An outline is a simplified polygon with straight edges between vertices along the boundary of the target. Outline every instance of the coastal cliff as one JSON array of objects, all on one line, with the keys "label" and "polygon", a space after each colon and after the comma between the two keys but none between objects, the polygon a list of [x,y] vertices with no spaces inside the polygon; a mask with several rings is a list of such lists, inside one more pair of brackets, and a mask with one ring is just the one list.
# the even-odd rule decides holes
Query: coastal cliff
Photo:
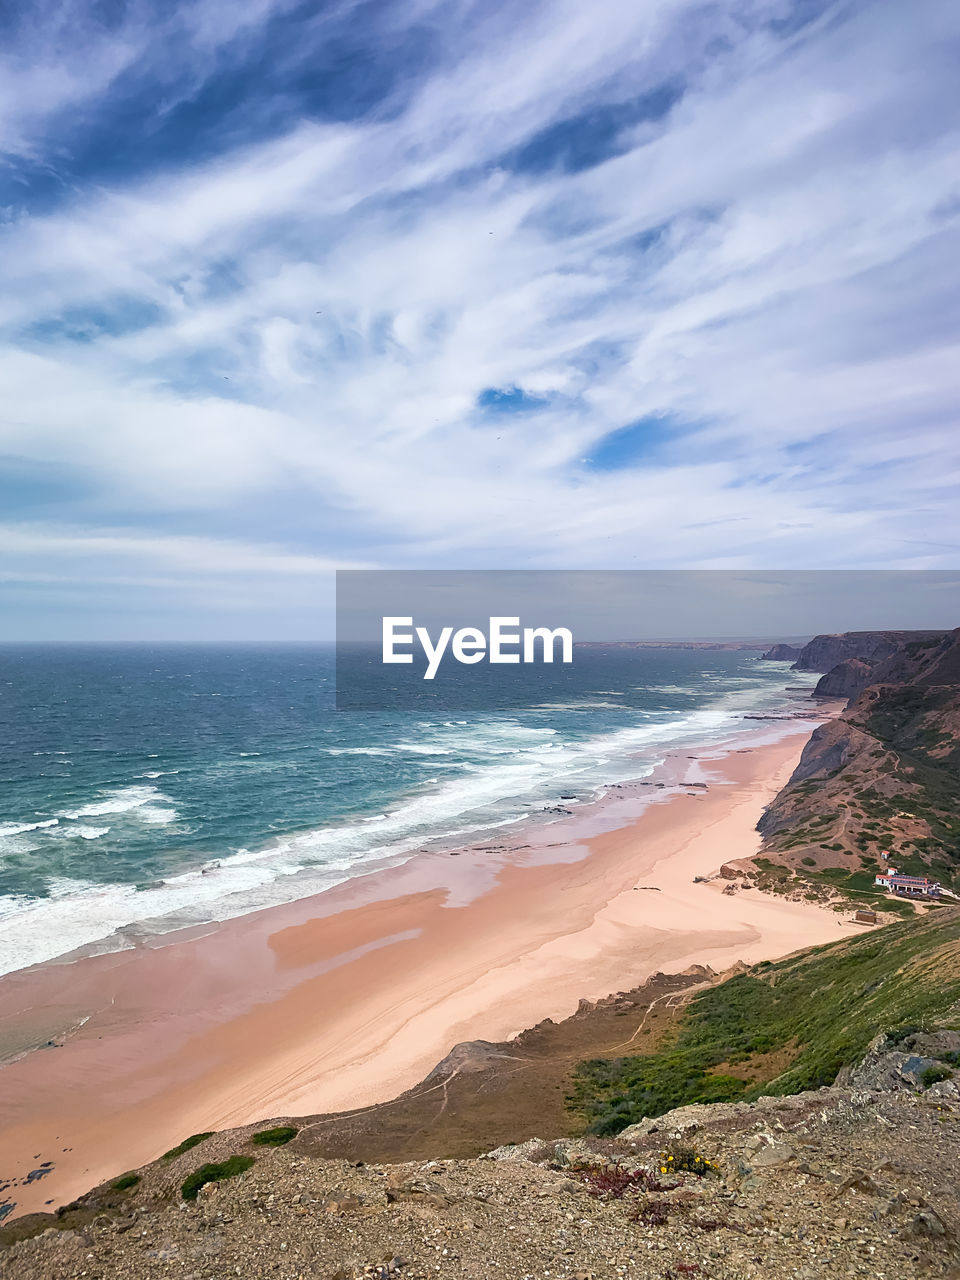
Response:
[{"label": "coastal cliff", "polygon": [[849,657],[818,684],[816,691],[852,698],[844,714],[814,731],[789,782],[764,813],[758,825],[766,854],[775,854],[779,864],[826,874],[839,886],[864,891],[881,865],[879,855],[885,850],[898,867],[936,876],[947,886],[960,886],[960,630],[909,639],[876,663]]},{"label": "coastal cliff", "polygon": [[821,677],[814,689],[814,697],[849,700],[855,697],[872,682],[876,664],[862,658],[848,658],[840,662]]},{"label": "coastal cliff", "polygon": [[944,637],[944,631],[904,631],[882,630],[817,635],[802,648],[794,666],[795,670],[827,673],[838,664],[849,659],[858,659],[873,663],[880,662],[896,653],[902,646],[911,642]]},{"label": "coastal cliff", "polygon": [[775,645],[762,655],[762,660],[796,662],[799,658],[802,651],[801,647],[784,643],[780,643]]},{"label": "coastal cliff", "polygon": [[[950,633],[913,633],[913,638],[902,642],[889,653],[872,658],[853,657],[845,659],[829,670],[818,683],[814,691],[814,697],[822,697],[854,699],[865,688],[873,684],[895,684],[907,682],[957,684],[960,675],[955,668],[950,669]],[[881,646],[879,652],[883,652],[886,646]]]}]

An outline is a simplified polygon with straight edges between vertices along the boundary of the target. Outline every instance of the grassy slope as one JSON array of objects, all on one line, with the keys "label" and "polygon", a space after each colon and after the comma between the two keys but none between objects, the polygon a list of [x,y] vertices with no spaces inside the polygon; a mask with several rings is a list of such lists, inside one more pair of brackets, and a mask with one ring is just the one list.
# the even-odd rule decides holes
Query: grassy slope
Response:
[{"label": "grassy slope", "polygon": [[907,1024],[930,1025],[960,1018],[960,909],[948,908],[773,963],[766,962],[695,997],[680,1018],[673,1033],[655,1054],[586,1061],[577,1071],[569,1104],[584,1116],[593,1132],[611,1134],[646,1116],[655,1116],[685,1103],[754,1098],[763,1093],[786,1094],[832,1083],[841,1067],[856,1061],[876,1034]]},{"label": "grassy slope", "polygon": [[881,840],[899,811],[926,823],[931,833],[927,838],[914,839],[912,849],[902,847],[896,850],[900,863],[920,873],[930,868],[948,883],[960,884],[960,741],[957,736],[960,701],[956,687],[928,688],[906,686],[887,690],[863,714],[864,727],[879,740],[896,748],[899,770],[908,777],[912,788],[907,796],[886,797],[875,790],[861,793],[858,799]]},{"label": "grassy slope", "polygon": [[880,851],[890,850],[892,864],[911,874],[930,874],[955,891],[960,891],[960,631],[941,638],[907,644],[878,669],[877,684],[865,690],[841,718],[816,730],[792,779],[765,812],[759,824],[768,858],[755,859],[760,888],[824,901],[830,897],[908,914],[911,908],[873,889],[873,876],[882,865]]}]

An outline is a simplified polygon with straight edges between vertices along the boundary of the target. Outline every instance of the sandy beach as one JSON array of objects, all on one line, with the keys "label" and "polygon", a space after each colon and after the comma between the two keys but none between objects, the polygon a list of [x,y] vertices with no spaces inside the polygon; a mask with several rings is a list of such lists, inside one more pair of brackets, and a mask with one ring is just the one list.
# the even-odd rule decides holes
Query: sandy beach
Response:
[{"label": "sandy beach", "polygon": [[841,937],[845,921],[837,913],[748,891],[725,896],[723,880],[693,881],[758,850],[755,821],[789,776],[814,725],[796,720],[727,748],[676,753],[646,785],[616,789],[604,802],[525,830],[521,839],[424,854],[292,905],[265,910],[189,936],[169,935],[138,949],[38,967],[0,979],[0,1044],[10,1057],[22,1042],[22,1055],[0,1071],[0,1182],[18,1181],[50,1161],[46,1174],[5,1191],[20,1213],[58,1206],[102,1180],[155,1158],[190,1133],[277,1117],[353,1108],[389,1099],[419,1081],[459,1040],[506,1038],[546,1017],[562,1019],[587,1000],[638,984],[657,971],[677,972],[696,962],[721,971],[738,961],[754,962]]}]

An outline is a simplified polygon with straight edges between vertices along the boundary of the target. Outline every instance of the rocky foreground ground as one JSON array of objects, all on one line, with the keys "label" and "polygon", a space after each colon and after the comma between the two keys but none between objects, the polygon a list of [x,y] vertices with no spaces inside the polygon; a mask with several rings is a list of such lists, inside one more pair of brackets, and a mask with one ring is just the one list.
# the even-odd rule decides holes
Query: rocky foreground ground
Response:
[{"label": "rocky foreground ground", "polygon": [[960,1042],[957,1032],[942,1032],[893,1045],[880,1041],[842,1087],[755,1102],[686,1107],[632,1127],[615,1139],[532,1140],[477,1159],[360,1165],[311,1157],[293,1143],[261,1153],[246,1173],[205,1186],[194,1201],[182,1199],[181,1181],[201,1164],[200,1147],[149,1167],[127,1193],[101,1188],[39,1235],[0,1250],[0,1275],[6,1280],[106,1280],[272,1278],[279,1280],[431,1280],[435,1277],[569,1280],[700,1277],[731,1280],[870,1276],[882,1280],[931,1275],[960,1277],[960,1091],[945,1069]]}]

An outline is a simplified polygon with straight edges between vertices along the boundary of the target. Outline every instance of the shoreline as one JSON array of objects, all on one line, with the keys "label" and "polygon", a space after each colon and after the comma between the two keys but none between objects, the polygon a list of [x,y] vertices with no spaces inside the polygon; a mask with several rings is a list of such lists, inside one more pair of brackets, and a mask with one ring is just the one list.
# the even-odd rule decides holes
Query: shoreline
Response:
[{"label": "shoreline", "polygon": [[16,1202],[15,1215],[55,1207],[97,1183],[154,1159],[189,1133],[286,1116],[344,1110],[387,1100],[421,1080],[460,1040],[504,1040],[548,1016],[558,1020],[573,1012],[581,998],[596,999],[640,983],[656,971],[678,972],[694,963],[718,969],[778,956],[837,937],[843,920],[834,912],[749,891],[725,896],[720,883],[693,881],[759,849],[754,826],[762,808],[785,783],[816,721],[782,723],[726,744],[684,749],[667,756],[661,777],[611,789],[605,798],[556,821],[527,826],[517,841],[423,854],[307,899],[239,917],[188,939],[162,935],[160,944],[21,971],[0,980],[0,1028],[58,1022],[76,1028],[61,1046],[31,1052],[3,1068],[0,1112],[1,1180],[19,1182],[48,1160],[53,1167],[29,1186],[13,1185],[3,1194]]},{"label": "shoreline", "polygon": [[[374,840],[374,847],[341,859],[334,847],[332,860],[315,860],[308,848],[303,863],[285,872],[282,864],[300,840],[338,837],[338,822],[285,829],[250,846],[194,856],[187,865],[135,888],[125,880],[88,885],[80,892],[30,900],[7,916],[0,936],[0,978],[49,963],[66,964],[85,958],[148,946],[159,946],[220,927],[235,918],[321,896],[344,884],[425,856],[505,841],[515,848],[529,828],[537,829],[565,810],[569,799],[579,811],[602,802],[607,793],[660,774],[665,758],[683,753],[684,748],[725,752],[738,738],[752,739],[761,724],[819,716],[807,686],[788,686],[777,691],[777,700],[763,711],[753,700],[737,722],[673,736],[677,726],[662,725],[667,741],[631,741],[601,748],[608,756],[601,774],[559,771],[538,781],[526,776],[515,795],[509,768],[505,778],[488,778],[498,784],[497,800],[474,795],[464,810],[439,818],[427,808],[421,833],[388,831],[382,821],[431,797],[404,793],[382,802],[385,812],[358,813],[345,821],[339,836],[349,842],[360,833]],[[255,886],[243,883],[248,863],[268,869]],[[9,1059],[0,1043],[0,1066]],[[471,813],[470,802],[488,811]]]}]

